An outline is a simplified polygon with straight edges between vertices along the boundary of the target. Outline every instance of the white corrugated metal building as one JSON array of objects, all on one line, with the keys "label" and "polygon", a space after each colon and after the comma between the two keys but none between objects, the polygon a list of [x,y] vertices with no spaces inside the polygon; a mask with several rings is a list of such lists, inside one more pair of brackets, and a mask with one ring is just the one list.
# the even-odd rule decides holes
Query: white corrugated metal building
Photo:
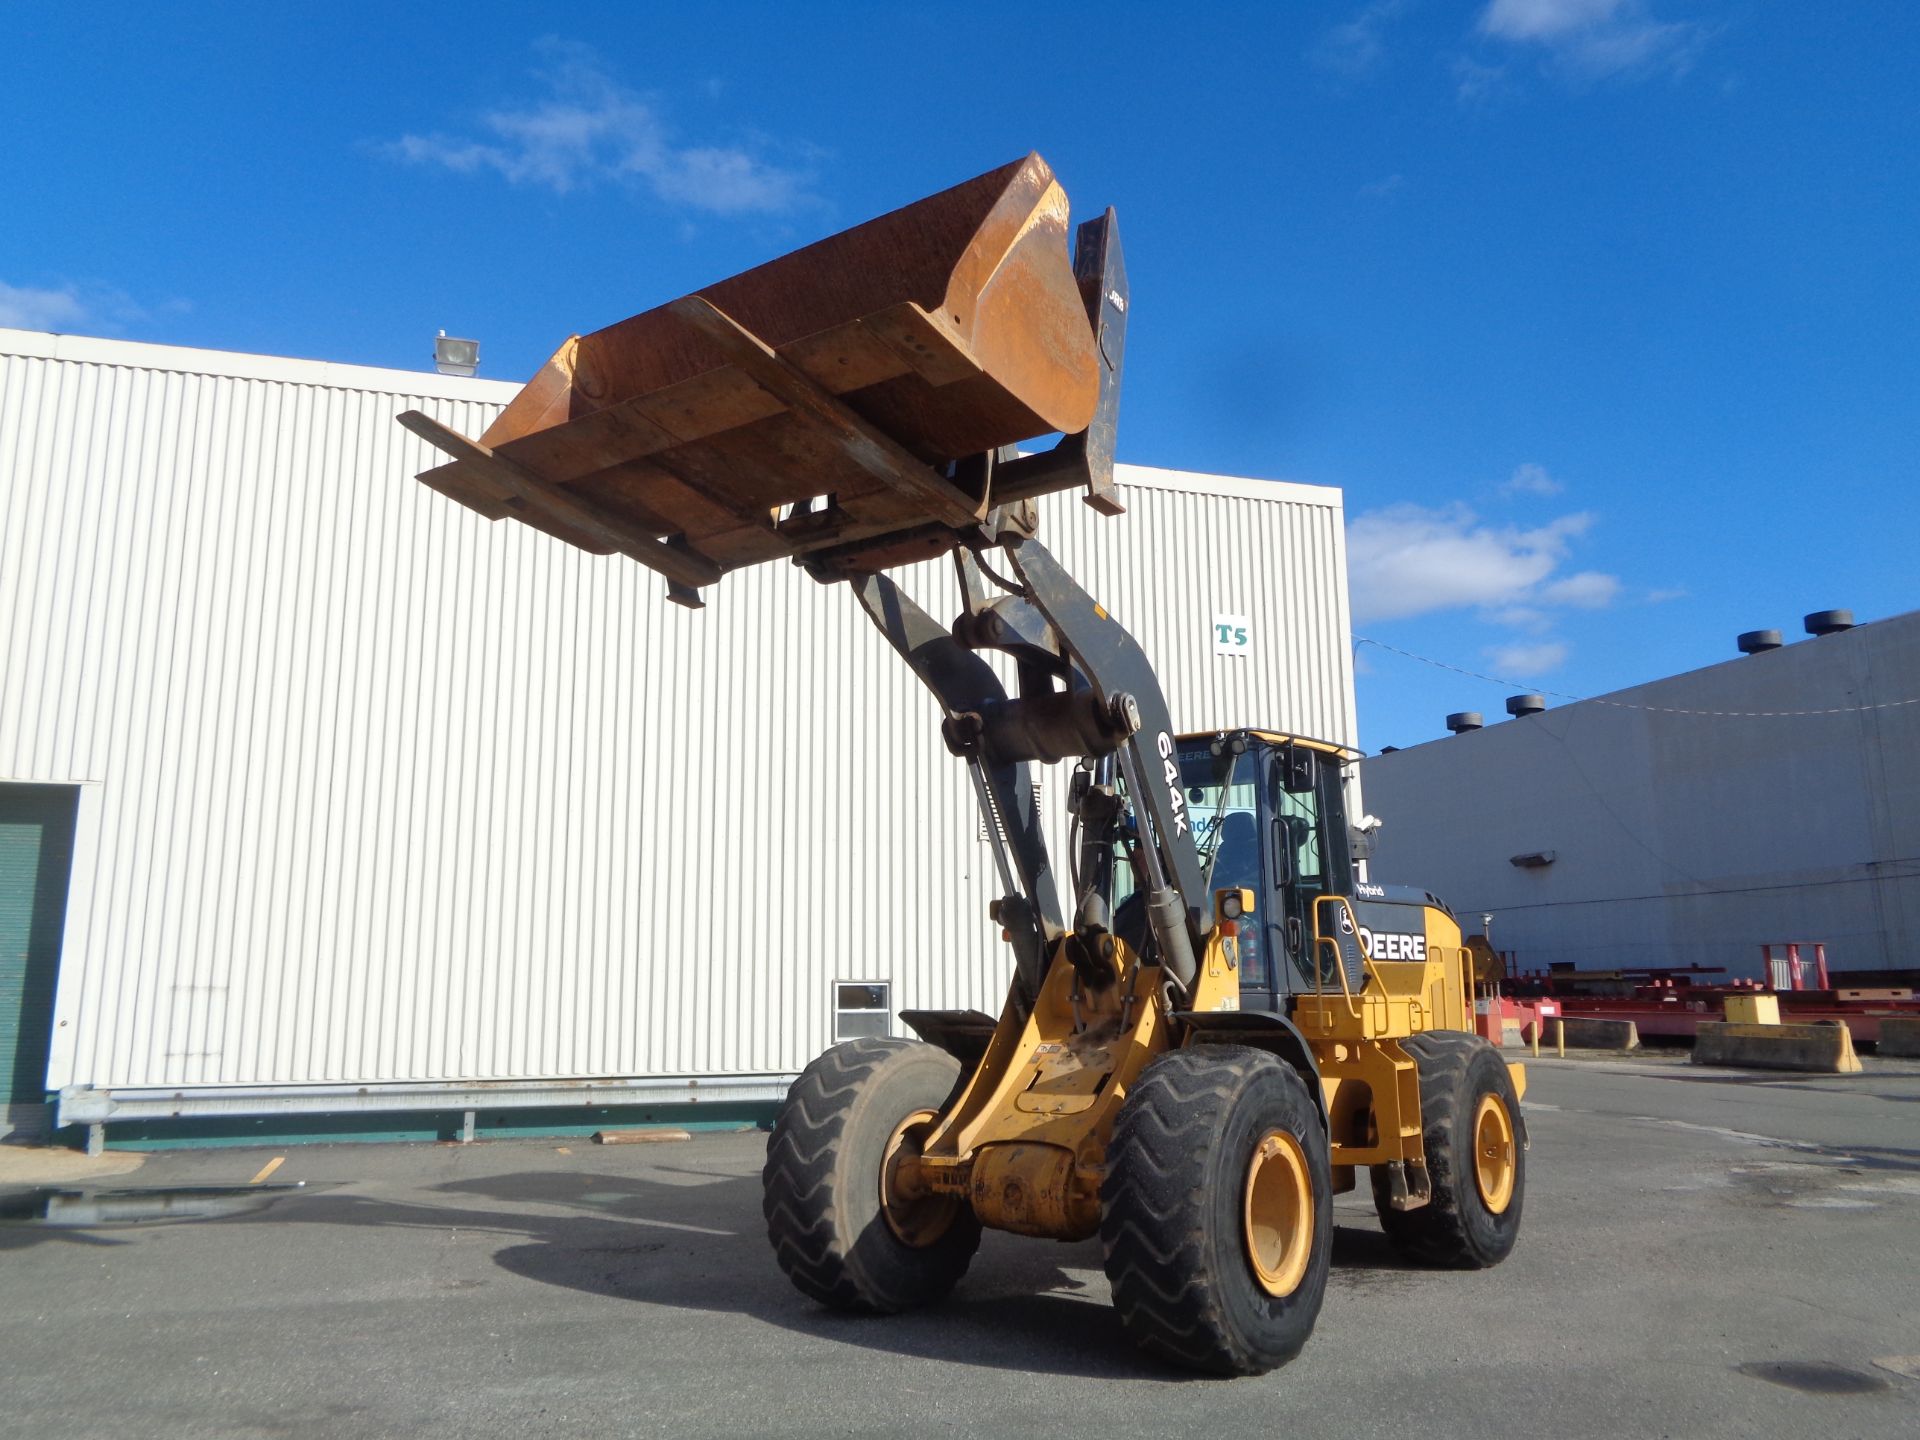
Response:
[{"label": "white corrugated metal building", "polygon": [[[477,435],[517,387],[495,382],[0,329],[0,835],[16,839],[14,930],[28,980],[14,1007],[16,1118],[42,1096],[21,1091],[40,1031],[51,1026],[43,1079],[68,1123],[175,1114],[488,1107],[504,1103],[769,1098],[834,1035],[837,982],[874,982],[886,1009],[999,1005],[1009,961],[985,917],[992,865],[964,771],[939,742],[936,706],[844,592],[777,565],[730,578],[698,613],[663,602],[657,576],[618,557],[591,557],[519,525],[490,523],[411,480],[437,458],[394,422],[409,407]],[[1105,521],[1068,495],[1047,502],[1042,538],[1147,646],[1183,728],[1257,722],[1353,744],[1355,733],[1339,491],[1120,467],[1127,516]],[[937,616],[958,608],[944,565],[905,580]],[[1213,622],[1222,612],[1250,619],[1244,654],[1216,655]],[[58,975],[50,1017],[33,1012],[34,976]]]}]

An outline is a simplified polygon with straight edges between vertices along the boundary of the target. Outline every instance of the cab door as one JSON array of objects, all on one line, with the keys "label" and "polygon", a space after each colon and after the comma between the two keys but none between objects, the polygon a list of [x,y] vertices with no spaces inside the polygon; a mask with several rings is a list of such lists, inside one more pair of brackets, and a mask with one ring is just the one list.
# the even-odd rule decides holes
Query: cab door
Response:
[{"label": "cab door", "polygon": [[1359,938],[1353,933],[1346,908],[1319,903],[1324,896],[1351,895],[1351,850],[1345,822],[1345,797],[1341,765],[1321,752],[1289,743],[1274,748],[1268,788],[1270,814],[1270,848],[1278,858],[1278,912],[1283,918],[1283,933],[1278,942],[1296,988],[1339,985],[1331,954],[1316,943],[1317,925],[1326,923],[1351,980],[1361,974]]}]

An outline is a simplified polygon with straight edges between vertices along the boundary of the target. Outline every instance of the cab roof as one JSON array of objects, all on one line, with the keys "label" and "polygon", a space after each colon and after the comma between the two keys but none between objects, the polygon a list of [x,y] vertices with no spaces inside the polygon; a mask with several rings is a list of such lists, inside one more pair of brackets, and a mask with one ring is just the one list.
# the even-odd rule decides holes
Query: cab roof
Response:
[{"label": "cab roof", "polygon": [[[1284,732],[1259,729],[1249,729],[1245,732],[1254,739],[1270,744],[1284,744],[1290,741],[1298,746],[1332,756],[1344,763],[1363,759],[1363,751],[1315,738],[1291,735]],[[1179,735],[1175,738],[1182,742],[1212,739],[1220,735],[1234,733],[1229,730],[1213,730]]]}]

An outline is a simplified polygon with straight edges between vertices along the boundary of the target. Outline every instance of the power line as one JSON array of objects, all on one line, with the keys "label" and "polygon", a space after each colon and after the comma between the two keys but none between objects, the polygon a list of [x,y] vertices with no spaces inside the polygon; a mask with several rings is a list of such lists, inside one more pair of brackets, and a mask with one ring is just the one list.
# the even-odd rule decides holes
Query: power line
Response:
[{"label": "power line", "polygon": [[[1785,880],[1773,883],[1741,886],[1714,886],[1701,881],[1702,888],[1696,890],[1633,895],[1581,897],[1500,905],[1487,901],[1478,906],[1462,906],[1463,912],[1479,909],[1492,910],[1499,914],[1588,906],[1658,903],[1799,890],[1824,890],[1839,886],[1886,883],[1920,879],[1920,870],[1902,870],[1878,874],[1841,876],[1820,880]],[[1912,864],[1914,857],[1895,857],[1891,860],[1862,862],[1871,866]],[[1883,934],[1884,930],[1868,929],[1845,934]]]},{"label": "power line", "polygon": [[1488,683],[1556,698],[1624,710],[1712,718],[1796,718],[1873,712],[1920,705],[1920,697],[1887,702],[1816,709],[1736,711],[1699,709],[1638,704],[1596,697],[1584,697],[1490,675],[1426,656],[1368,637],[1352,634],[1356,649],[1362,645],[1371,645],[1384,651],[1436,668]]}]

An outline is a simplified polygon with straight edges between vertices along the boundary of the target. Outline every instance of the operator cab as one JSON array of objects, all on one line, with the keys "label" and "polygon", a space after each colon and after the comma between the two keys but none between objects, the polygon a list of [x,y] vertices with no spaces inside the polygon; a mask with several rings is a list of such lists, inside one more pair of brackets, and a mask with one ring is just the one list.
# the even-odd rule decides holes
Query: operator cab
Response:
[{"label": "operator cab", "polygon": [[[1328,967],[1333,959],[1315,944],[1315,904],[1322,895],[1354,895],[1353,850],[1347,817],[1344,771],[1359,753],[1326,742],[1265,731],[1232,731],[1179,737],[1175,753],[1195,844],[1205,878],[1200,929],[1211,928],[1214,892],[1228,888],[1252,890],[1256,903],[1240,923],[1242,1008],[1285,1012],[1288,995],[1316,988],[1315,966]],[[1143,907],[1132,895],[1133,871],[1118,855],[1112,867],[1114,930],[1138,948],[1146,943]],[[1337,986],[1340,980],[1328,969],[1324,982]]]}]

